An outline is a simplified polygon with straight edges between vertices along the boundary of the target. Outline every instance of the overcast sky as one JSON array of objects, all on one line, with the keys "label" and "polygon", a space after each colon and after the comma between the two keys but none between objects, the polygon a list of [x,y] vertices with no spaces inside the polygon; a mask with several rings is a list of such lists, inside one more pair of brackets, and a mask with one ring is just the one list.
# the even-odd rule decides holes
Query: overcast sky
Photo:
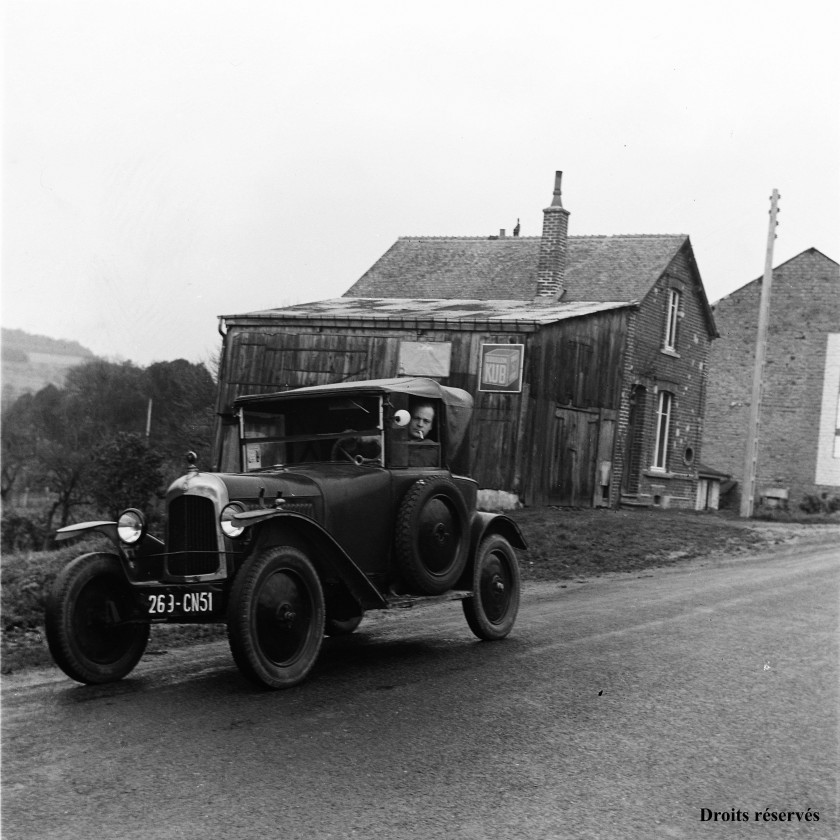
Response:
[{"label": "overcast sky", "polygon": [[4,25],[2,326],[78,341],[99,355],[143,364],[178,358],[207,362],[219,348],[216,316],[339,296],[402,235],[492,235],[521,221],[523,235],[539,235],[556,170],[564,170],[563,195],[572,234],[689,234],[711,301],[763,274],[771,191],[781,192],[776,265],[813,246],[840,261],[840,100],[836,14],[824,0],[683,3],[665,2],[401,2],[368,0],[312,2],[197,0],[6,0]]}]

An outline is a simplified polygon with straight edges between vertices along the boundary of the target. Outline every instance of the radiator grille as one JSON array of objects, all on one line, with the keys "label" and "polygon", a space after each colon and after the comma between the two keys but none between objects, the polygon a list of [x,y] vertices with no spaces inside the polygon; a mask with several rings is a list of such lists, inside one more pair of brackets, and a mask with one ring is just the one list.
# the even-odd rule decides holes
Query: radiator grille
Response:
[{"label": "radiator grille", "polygon": [[218,546],[216,511],[213,501],[203,497],[185,495],[174,498],[169,505],[167,545],[167,565],[169,574],[177,576],[191,576],[217,573],[220,557]]}]

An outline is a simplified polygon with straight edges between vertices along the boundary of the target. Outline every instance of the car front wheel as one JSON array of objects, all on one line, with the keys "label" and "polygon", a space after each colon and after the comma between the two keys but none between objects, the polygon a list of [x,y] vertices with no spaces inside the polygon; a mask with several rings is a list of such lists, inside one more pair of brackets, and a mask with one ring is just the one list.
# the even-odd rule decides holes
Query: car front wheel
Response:
[{"label": "car front wheel", "polygon": [[118,557],[107,553],[92,553],[78,557],[63,568],[56,578],[48,596],[45,615],[45,629],[49,649],[57,665],[71,678],[84,684],[101,684],[118,681],[133,669],[144,653],[150,633],[150,624],[142,619],[135,594],[125,577]]},{"label": "car front wheel", "polygon": [[323,591],[315,568],[303,552],[291,546],[281,546],[264,551],[248,560],[235,578],[228,609],[228,637],[234,660],[243,674],[256,683],[272,689],[288,688],[304,680],[318,657],[324,633],[325,611]]},{"label": "car front wheel", "polygon": [[499,535],[491,535],[482,541],[476,554],[472,582],[473,596],[462,601],[463,609],[469,627],[478,638],[486,640],[497,640],[508,636],[515,622],[519,607],[521,583],[518,563],[514,550],[506,539]]}]

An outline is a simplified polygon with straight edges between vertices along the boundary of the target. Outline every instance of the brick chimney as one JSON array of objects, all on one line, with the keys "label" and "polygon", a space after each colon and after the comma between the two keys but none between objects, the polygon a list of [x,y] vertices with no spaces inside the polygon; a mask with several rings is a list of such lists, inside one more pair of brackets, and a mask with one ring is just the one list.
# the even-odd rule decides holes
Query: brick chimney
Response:
[{"label": "brick chimney", "polygon": [[563,286],[567,259],[568,227],[569,212],[562,207],[561,188],[562,171],[557,171],[555,175],[555,184],[551,206],[544,209],[544,220],[539,255],[537,285],[535,300],[556,301],[561,298],[565,290]]}]

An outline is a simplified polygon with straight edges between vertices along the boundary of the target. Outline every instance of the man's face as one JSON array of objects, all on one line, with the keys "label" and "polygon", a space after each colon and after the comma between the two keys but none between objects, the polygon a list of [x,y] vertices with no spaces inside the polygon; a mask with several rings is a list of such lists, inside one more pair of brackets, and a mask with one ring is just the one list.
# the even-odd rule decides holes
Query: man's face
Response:
[{"label": "man's face", "polygon": [[409,426],[409,434],[413,439],[423,440],[429,432],[433,423],[434,417],[434,410],[429,406],[420,406],[414,410]]}]

